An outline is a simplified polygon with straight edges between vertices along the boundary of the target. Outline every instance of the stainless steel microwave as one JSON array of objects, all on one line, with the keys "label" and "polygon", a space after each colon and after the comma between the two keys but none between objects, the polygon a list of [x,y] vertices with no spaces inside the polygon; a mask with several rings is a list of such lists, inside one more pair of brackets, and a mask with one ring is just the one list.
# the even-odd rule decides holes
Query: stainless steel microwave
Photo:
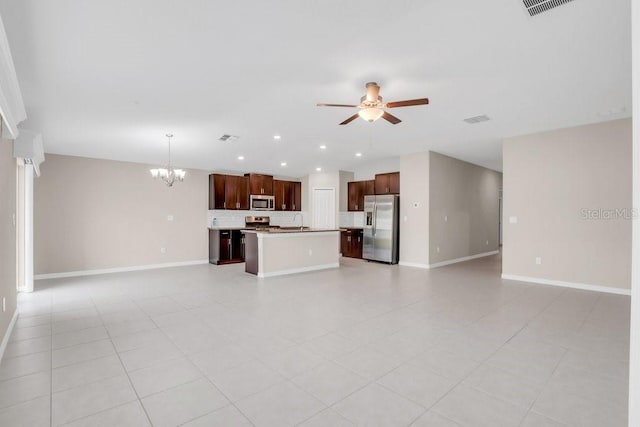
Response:
[{"label": "stainless steel microwave", "polygon": [[250,195],[250,210],[263,211],[261,210],[267,211],[271,210],[275,210],[275,196],[259,195]]}]

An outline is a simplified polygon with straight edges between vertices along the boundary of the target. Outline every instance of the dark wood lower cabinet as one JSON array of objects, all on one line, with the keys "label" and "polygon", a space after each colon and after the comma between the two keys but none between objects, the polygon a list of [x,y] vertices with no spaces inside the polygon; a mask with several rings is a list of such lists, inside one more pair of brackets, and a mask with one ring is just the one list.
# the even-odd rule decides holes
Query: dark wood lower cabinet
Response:
[{"label": "dark wood lower cabinet", "polygon": [[244,234],[239,230],[229,230],[209,229],[209,263],[218,265],[244,262],[245,253],[244,242]]},{"label": "dark wood lower cabinet", "polygon": [[344,257],[358,258],[360,259],[362,258],[363,240],[363,231],[360,229],[349,229],[341,231],[341,252]]}]

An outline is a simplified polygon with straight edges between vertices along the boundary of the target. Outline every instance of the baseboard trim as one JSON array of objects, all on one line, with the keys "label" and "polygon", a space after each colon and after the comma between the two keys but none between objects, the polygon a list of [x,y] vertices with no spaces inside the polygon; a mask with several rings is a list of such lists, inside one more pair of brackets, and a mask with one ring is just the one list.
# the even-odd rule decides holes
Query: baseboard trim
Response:
[{"label": "baseboard trim", "polygon": [[175,262],[156,264],[114,268],[105,269],[87,270],[76,271],[56,273],[38,274],[33,277],[36,280],[64,278],[114,273],[137,271],[154,269],[176,267],[197,265],[206,264],[210,261],[207,260],[196,260],[192,261]]},{"label": "baseboard trim", "polygon": [[610,287],[599,285],[586,284],[571,282],[553,280],[515,275],[502,274],[502,279],[532,283],[569,288],[591,291],[608,293],[613,294],[631,296],[631,290],[629,289]]},{"label": "baseboard trim", "polygon": [[429,268],[436,268],[453,264],[468,261],[479,258],[495,255],[500,251],[497,250],[473,255],[454,259],[431,264],[430,263]]},{"label": "baseboard trim", "polygon": [[313,266],[290,269],[282,270],[266,273],[259,272],[257,276],[260,278],[265,278],[277,276],[294,274],[299,273],[315,271],[336,268],[340,266],[339,262],[335,263],[327,264]]},{"label": "baseboard trim", "polygon": [[401,261],[398,263],[400,266],[409,267],[423,269],[430,269],[430,266],[427,264],[416,263],[410,262]]},{"label": "baseboard trim", "polygon": [[9,340],[15,325],[16,321],[18,317],[18,309],[16,308],[14,312],[13,316],[7,329],[0,345],[0,363],[2,362],[4,354],[8,345]]}]

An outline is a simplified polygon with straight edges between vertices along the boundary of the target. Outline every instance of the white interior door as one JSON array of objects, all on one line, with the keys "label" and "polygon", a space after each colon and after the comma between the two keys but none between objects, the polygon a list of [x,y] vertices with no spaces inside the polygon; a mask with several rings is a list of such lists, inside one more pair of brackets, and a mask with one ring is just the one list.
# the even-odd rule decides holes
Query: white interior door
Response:
[{"label": "white interior door", "polygon": [[332,229],[336,228],[335,194],[335,188],[313,188],[312,207],[312,228],[323,228]]}]

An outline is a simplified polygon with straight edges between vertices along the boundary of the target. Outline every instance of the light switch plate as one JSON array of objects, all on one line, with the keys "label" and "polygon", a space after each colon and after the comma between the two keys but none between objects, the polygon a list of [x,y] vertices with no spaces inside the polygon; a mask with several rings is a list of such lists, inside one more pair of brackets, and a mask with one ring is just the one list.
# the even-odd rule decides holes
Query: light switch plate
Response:
[{"label": "light switch plate", "polygon": [[509,219],[509,223],[514,224],[518,223],[518,219],[517,216],[510,216]]},{"label": "light switch plate", "polygon": [[167,218],[168,221],[172,221],[174,220],[174,216],[172,215],[168,215]]}]

